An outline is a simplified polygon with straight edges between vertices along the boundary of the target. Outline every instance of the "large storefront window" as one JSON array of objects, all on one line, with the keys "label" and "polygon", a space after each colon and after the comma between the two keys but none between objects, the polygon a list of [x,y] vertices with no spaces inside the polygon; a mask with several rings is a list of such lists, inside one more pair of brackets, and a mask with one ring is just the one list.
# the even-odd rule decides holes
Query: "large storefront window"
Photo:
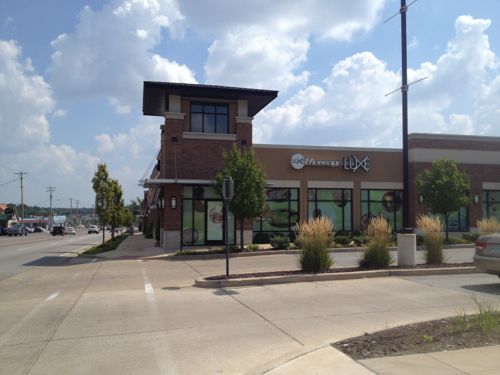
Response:
[{"label": "large storefront window", "polygon": [[299,189],[295,188],[270,188],[266,190],[266,203],[264,211],[261,217],[255,218],[253,228],[255,232],[264,232],[288,234],[294,230],[294,225],[299,221]]},{"label": "large storefront window", "polygon": [[[224,219],[223,202],[220,196],[212,186],[184,186],[183,191],[182,214],[182,244],[186,246],[199,245],[215,245],[224,243]],[[229,244],[235,244],[235,226],[233,214],[229,213]]]},{"label": "large storefront window", "polygon": [[[468,223],[468,211],[467,207],[462,207],[458,210],[450,213],[448,219],[448,231],[453,232],[466,232],[469,230]],[[438,215],[444,225],[445,223],[444,216]]]},{"label": "large storefront window", "polygon": [[308,218],[323,217],[328,217],[332,222],[336,231],[352,231],[352,189],[308,189]]},{"label": "large storefront window", "polygon": [[388,220],[393,231],[400,229],[402,225],[402,190],[367,190],[363,189],[361,192],[361,225],[363,229],[366,229],[372,217],[381,216]]},{"label": "large storefront window", "polygon": [[483,211],[483,217],[494,217],[500,220],[500,190],[484,190],[482,195]]}]

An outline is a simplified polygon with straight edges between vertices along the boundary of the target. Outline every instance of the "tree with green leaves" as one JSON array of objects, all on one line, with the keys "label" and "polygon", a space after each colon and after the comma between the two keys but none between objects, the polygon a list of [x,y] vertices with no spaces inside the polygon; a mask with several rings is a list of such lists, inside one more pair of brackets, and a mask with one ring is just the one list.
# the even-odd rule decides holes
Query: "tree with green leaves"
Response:
[{"label": "tree with green leaves", "polygon": [[108,173],[106,164],[98,164],[97,169],[92,180],[93,189],[96,195],[95,198],[95,212],[98,217],[103,228],[103,244],[105,241],[105,228],[111,219],[110,214],[110,207],[112,203],[112,193],[110,186],[111,180]]},{"label": "tree with green leaves", "polygon": [[456,163],[448,159],[438,159],[432,163],[431,169],[425,170],[416,178],[416,186],[423,198],[423,202],[433,213],[442,215],[445,221],[446,241],[448,241],[448,222],[450,214],[469,203],[469,198],[467,195],[470,185],[468,175],[458,169]]},{"label": "tree with green leaves", "polygon": [[112,238],[114,238],[115,228],[120,227],[123,223],[125,219],[124,214],[125,207],[124,206],[123,195],[123,191],[121,186],[117,180],[111,178],[109,187],[111,192],[111,202],[109,208],[109,223],[111,226],[111,232]]},{"label": "tree with green leaves", "polygon": [[229,209],[231,212],[240,223],[240,245],[243,250],[244,245],[243,234],[244,233],[243,226],[245,218],[252,219],[262,214],[266,199],[266,176],[263,168],[257,160],[255,153],[252,149],[248,150],[240,150],[234,143],[232,149],[223,153],[224,163],[224,168],[216,176],[216,187],[222,193],[222,185],[225,177],[231,176],[234,182],[234,195],[229,205]]}]

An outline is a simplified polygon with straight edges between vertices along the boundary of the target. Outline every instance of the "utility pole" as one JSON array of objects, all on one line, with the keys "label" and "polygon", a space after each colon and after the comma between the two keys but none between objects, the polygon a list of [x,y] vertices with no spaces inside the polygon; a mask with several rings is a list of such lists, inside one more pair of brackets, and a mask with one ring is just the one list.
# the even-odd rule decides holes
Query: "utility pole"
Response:
[{"label": "utility pole", "polygon": [[[73,210],[73,198],[69,198],[70,204],[70,210],[67,221],[70,222],[71,222],[71,218]],[[67,225],[69,225],[68,223]]]},{"label": "utility pole", "polygon": [[27,174],[27,172],[18,171],[20,172],[18,172],[13,173],[20,176],[20,180],[21,198],[21,209],[22,223],[24,223],[24,206],[23,187],[23,175]]},{"label": "utility pole", "polygon": [[50,186],[46,188],[46,191],[49,192],[50,202],[49,221],[49,230],[52,231],[53,225],[53,214],[52,207],[53,197],[53,193],[56,189],[55,187],[51,186]]},{"label": "utility pole", "polygon": [[78,209],[79,204],[79,200],[76,200],[76,205],[77,221],[77,226],[79,226],[80,222],[80,217]]},{"label": "utility pole", "polygon": [[403,155],[402,167],[403,171],[403,192],[402,192],[403,228],[408,228],[410,220],[409,209],[410,204],[409,189],[410,185],[408,167],[408,90],[410,85],[422,81],[428,77],[425,77],[408,84],[407,79],[407,35],[406,14],[409,6],[416,2],[418,0],[413,0],[410,4],[406,5],[406,0],[401,0],[399,12],[387,19],[384,24],[399,14],[401,15],[401,54],[402,68],[401,72],[402,76],[402,84],[400,88],[385,95],[387,96],[397,91],[401,91],[402,95],[402,133]]}]

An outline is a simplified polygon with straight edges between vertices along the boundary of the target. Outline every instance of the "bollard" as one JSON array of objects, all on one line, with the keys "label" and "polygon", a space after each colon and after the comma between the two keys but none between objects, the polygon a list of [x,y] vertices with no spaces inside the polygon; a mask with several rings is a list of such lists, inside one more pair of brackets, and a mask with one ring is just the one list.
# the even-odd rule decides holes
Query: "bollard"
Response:
[{"label": "bollard", "polygon": [[413,228],[403,228],[398,232],[397,236],[398,258],[398,266],[416,266],[416,234],[413,232]]}]

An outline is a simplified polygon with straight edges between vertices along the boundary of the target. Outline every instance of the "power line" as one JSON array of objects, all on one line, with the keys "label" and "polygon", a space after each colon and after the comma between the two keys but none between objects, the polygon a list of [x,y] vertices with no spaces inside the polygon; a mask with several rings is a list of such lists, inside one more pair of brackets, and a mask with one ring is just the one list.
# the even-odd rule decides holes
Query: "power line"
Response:
[{"label": "power line", "polygon": [[17,178],[15,179],[5,183],[1,183],[0,186],[4,186],[15,182],[18,180]]}]

